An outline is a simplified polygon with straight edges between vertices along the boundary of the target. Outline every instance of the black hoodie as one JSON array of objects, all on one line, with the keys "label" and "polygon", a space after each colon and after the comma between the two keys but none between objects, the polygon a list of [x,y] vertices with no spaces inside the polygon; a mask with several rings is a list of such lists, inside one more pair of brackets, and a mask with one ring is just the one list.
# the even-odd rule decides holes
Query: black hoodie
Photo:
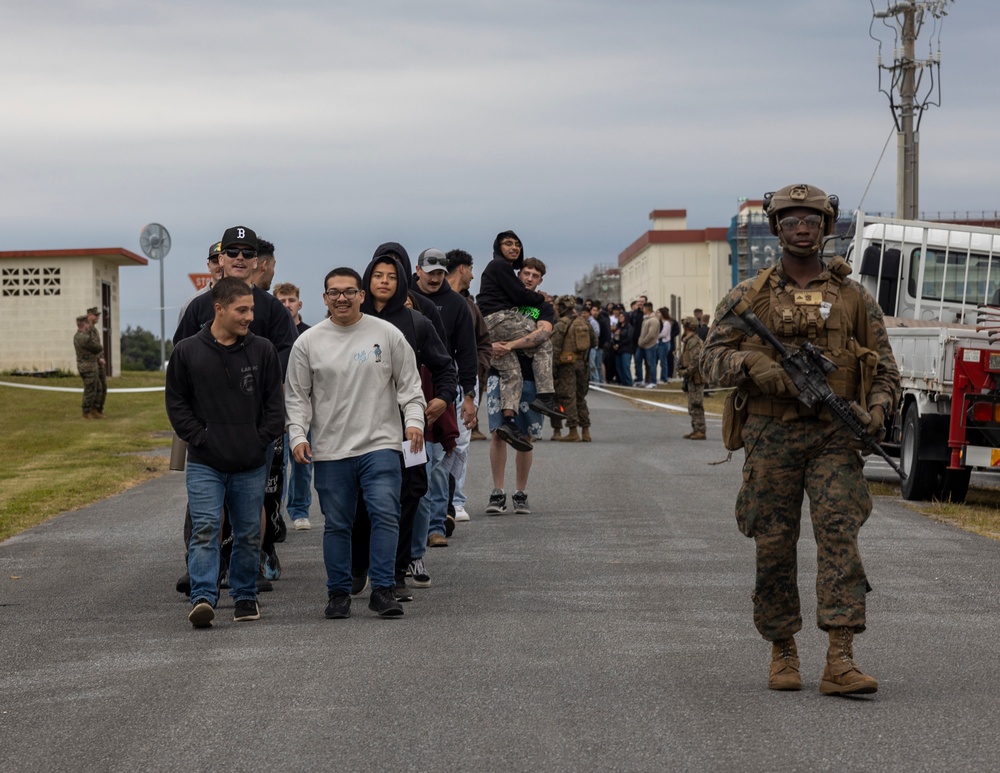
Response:
[{"label": "black hoodie", "polygon": [[[545,300],[541,294],[527,289],[516,275],[516,271],[523,265],[524,259],[523,243],[514,231],[503,231],[496,236],[493,247],[493,259],[487,264],[480,277],[480,291],[476,297],[479,308],[484,316],[508,309],[525,306],[540,307]],[[512,237],[522,243],[522,252],[516,261],[510,262],[503,255],[500,249],[500,242],[507,237]]]},{"label": "black hoodie", "polygon": [[[418,365],[424,365],[430,373],[434,389],[434,396],[442,399],[447,403],[453,402],[457,396],[457,376],[454,363],[430,320],[419,312],[405,307],[408,285],[406,276],[399,262],[388,253],[373,258],[364,272],[362,286],[365,291],[365,298],[360,306],[362,312],[390,323],[402,333],[415,353]],[[397,272],[398,282],[395,294],[380,311],[376,311],[374,296],[370,292],[371,276],[377,264],[388,264]]]},{"label": "black hoodie", "polygon": [[452,289],[446,279],[437,291],[431,294],[424,294],[417,284],[416,275],[411,278],[411,288],[416,296],[429,299],[439,310],[446,334],[443,340],[448,353],[454,360],[458,369],[458,381],[463,394],[475,393],[478,371],[478,344],[471,310],[469,304],[463,296]]},{"label": "black hoodie", "polygon": [[[400,278],[409,278],[413,271],[407,251],[401,244],[394,242],[387,242],[378,246],[373,255],[373,259],[384,256],[392,257],[401,265],[403,272]],[[432,323],[442,342],[447,342],[448,336],[440,313],[437,306],[422,295],[417,292],[417,299],[420,305],[419,311]],[[365,288],[369,287],[365,283]]]},{"label": "black hoodie", "polygon": [[284,406],[282,388],[282,372],[275,346],[269,341],[250,332],[231,346],[223,346],[215,340],[209,324],[193,335],[178,342],[169,360],[166,377],[165,402],[169,419],[178,436],[188,443],[188,460],[228,473],[251,470],[264,465],[267,446],[284,432]]}]

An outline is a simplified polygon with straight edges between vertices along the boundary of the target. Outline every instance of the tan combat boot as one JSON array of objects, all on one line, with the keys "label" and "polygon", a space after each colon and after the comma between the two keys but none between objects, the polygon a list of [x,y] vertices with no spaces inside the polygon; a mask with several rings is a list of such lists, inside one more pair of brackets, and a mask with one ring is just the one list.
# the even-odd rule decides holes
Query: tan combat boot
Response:
[{"label": "tan combat boot", "polygon": [[107,418],[103,412],[97,410],[93,410],[90,414],[90,418],[95,419],[102,420]]},{"label": "tan combat boot", "polygon": [[584,427],[586,428],[582,428],[582,442],[592,442],[592,439],[590,433],[589,427]]},{"label": "tan combat boot", "polygon": [[772,643],[772,652],[768,684],[769,689],[781,691],[794,691],[801,690],[800,663],[794,638],[790,637]]},{"label": "tan combat boot", "polygon": [[706,432],[691,432],[686,438],[692,440],[706,440]]},{"label": "tan combat boot", "polygon": [[562,442],[580,442],[581,440],[576,427],[569,428],[569,430],[567,435],[561,438]]},{"label": "tan combat boot", "polygon": [[872,677],[863,673],[853,661],[853,643],[854,631],[848,628],[837,628],[828,631],[829,641],[826,666],[823,673],[820,685],[820,693],[828,695],[855,695],[876,693],[879,683]]},{"label": "tan combat boot", "polygon": [[83,411],[82,416],[83,419],[88,419],[88,420],[93,418],[90,411]]},{"label": "tan combat boot", "polygon": [[564,438],[561,433],[561,428],[554,428],[553,433],[550,439],[552,441],[560,441]]}]

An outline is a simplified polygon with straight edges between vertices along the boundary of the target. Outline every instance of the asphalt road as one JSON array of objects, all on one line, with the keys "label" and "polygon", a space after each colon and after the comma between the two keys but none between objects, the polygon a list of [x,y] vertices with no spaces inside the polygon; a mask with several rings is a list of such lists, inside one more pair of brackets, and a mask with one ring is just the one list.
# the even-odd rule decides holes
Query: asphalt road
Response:
[{"label": "asphalt road", "polygon": [[[285,575],[261,601],[262,621],[235,625],[225,596],[215,628],[195,632],[186,621],[187,603],[172,587],[182,568],[183,474],[173,473],[95,506],[63,515],[0,545],[0,771],[336,771],[994,771],[1000,763],[997,543],[928,520],[892,498],[879,498],[861,540],[873,592],[869,597],[869,631],[857,639],[857,659],[882,685],[874,697],[847,699],[818,694],[826,637],[809,625],[799,637],[805,689],[797,694],[766,690],[769,649],[751,625],[752,544],[738,533],[732,516],[742,454],[726,465],[721,442],[685,442],[686,416],[636,408],[610,395],[593,395],[593,444],[540,443],[529,492],[533,515],[483,516],[489,487],[486,443],[472,444],[469,490],[473,522],[460,525],[449,547],[428,551],[432,588],[420,590],[401,620],[378,620],[358,598],[351,620],[326,621],[320,518],[314,504],[313,531],[291,532],[279,551]],[[806,621],[813,620],[815,560],[810,528],[804,527],[800,564]]]}]

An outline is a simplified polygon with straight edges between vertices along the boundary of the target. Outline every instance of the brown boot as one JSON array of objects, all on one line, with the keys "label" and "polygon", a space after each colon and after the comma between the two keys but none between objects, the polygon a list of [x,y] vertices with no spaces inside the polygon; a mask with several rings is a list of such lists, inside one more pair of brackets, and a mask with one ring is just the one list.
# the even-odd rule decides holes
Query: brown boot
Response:
[{"label": "brown boot", "polygon": [[583,427],[582,430],[582,442],[592,442],[592,439],[590,433],[589,427]]},{"label": "brown boot", "polygon": [[561,428],[555,428],[552,435],[550,439],[552,441],[560,441],[564,438],[561,433]]},{"label": "brown boot", "polygon": [[83,411],[82,414],[82,418],[85,419],[89,419],[95,418],[91,415],[91,411]]},{"label": "brown boot", "polygon": [[692,440],[706,440],[706,432],[691,432],[686,438]]},{"label": "brown boot", "polygon": [[576,427],[569,428],[569,430],[567,435],[561,438],[562,442],[580,442],[581,440]]},{"label": "brown boot", "polygon": [[108,418],[102,412],[97,410],[93,410],[90,414],[90,418],[102,420]]},{"label": "brown boot", "polygon": [[829,641],[826,666],[823,673],[820,685],[820,693],[827,695],[855,695],[876,693],[879,683],[872,677],[863,673],[853,661],[853,643],[854,631],[848,628],[837,628],[828,631]]},{"label": "brown boot", "polygon": [[772,651],[768,684],[769,689],[781,691],[794,691],[801,690],[802,684],[799,671],[800,663],[794,638],[790,637],[772,643]]}]

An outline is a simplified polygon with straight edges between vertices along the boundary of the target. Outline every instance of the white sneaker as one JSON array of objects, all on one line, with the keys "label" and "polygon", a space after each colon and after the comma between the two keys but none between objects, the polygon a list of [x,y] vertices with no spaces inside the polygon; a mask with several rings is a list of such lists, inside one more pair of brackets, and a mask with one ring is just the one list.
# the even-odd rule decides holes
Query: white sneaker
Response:
[{"label": "white sneaker", "polygon": [[656,384],[652,383],[647,383],[644,388],[649,389],[654,389],[656,388]]},{"label": "white sneaker", "polygon": [[300,519],[293,520],[293,525],[295,530],[311,530],[311,524],[308,518],[302,518]]},{"label": "white sneaker", "polygon": [[462,506],[456,505],[455,508],[455,522],[467,522],[471,520],[470,516],[466,509]]}]

